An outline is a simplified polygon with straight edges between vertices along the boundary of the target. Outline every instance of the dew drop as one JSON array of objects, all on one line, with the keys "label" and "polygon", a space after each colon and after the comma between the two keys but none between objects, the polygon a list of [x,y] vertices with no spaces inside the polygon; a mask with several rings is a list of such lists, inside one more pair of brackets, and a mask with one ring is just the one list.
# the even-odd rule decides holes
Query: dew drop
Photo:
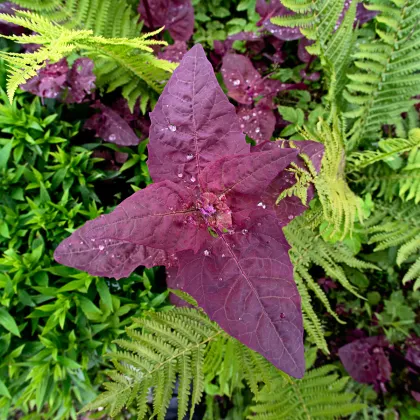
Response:
[{"label": "dew drop", "polygon": [[288,218],[290,220],[291,220],[295,217],[293,215],[289,215]]},{"label": "dew drop", "polygon": [[225,254],[222,254],[221,257],[224,258],[225,258]]},{"label": "dew drop", "polygon": [[83,243],[83,241],[81,241],[80,244],[81,246]]},{"label": "dew drop", "polygon": [[116,140],[116,136],[115,134],[111,134],[110,136],[109,134],[108,140],[110,141],[114,141]]},{"label": "dew drop", "polygon": [[204,250],[204,254],[205,256],[209,256],[210,255],[210,251],[206,250]]},{"label": "dew drop", "polygon": [[287,316],[283,313],[280,313],[280,318],[283,319]]},{"label": "dew drop", "polygon": [[254,117],[256,117],[257,115],[254,111],[252,115]]},{"label": "dew drop", "polygon": [[193,157],[193,154],[189,153],[191,154],[187,154],[186,158],[188,161],[192,159],[193,159],[194,155]]},{"label": "dew drop", "polygon": [[178,175],[176,175],[180,178],[184,177],[183,176],[183,174],[182,173],[178,173]]},{"label": "dew drop", "polygon": [[248,233],[248,230],[247,229],[243,229],[242,231],[242,235],[243,233],[244,235]]},{"label": "dew drop", "polygon": [[242,319],[242,317],[237,318],[239,319],[240,322]]},{"label": "dew drop", "polygon": [[177,128],[176,127],[175,125],[170,124],[168,127],[170,131],[175,132]]},{"label": "dew drop", "polygon": [[93,238],[90,240],[93,242],[95,242],[95,239]]},{"label": "dew drop", "polygon": [[196,180],[196,179],[193,175],[190,180],[192,180],[190,181],[194,183]]},{"label": "dew drop", "polygon": [[105,247],[102,245],[101,245],[98,247],[100,251],[104,250]]},{"label": "dew drop", "polygon": [[237,79],[233,81],[233,85],[236,86],[240,85],[240,81],[241,80]]},{"label": "dew drop", "polygon": [[222,281],[223,280],[221,276],[219,279],[219,281]]},{"label": "dew drop", "polygon": [[258,126],[255,130],[255,133],[259,133],[260,132],[260,128]]},{"label": "dew drop", "polygon": [[240,127],[242,129],[244,129],[245,125],[244,127],[244,124],[241,124]]},{"label": "dew drop", "polygon": [[257,205],[258,207],[262,207],[264,210],[266,207],[266,206],[263,202],[259,202]]}]

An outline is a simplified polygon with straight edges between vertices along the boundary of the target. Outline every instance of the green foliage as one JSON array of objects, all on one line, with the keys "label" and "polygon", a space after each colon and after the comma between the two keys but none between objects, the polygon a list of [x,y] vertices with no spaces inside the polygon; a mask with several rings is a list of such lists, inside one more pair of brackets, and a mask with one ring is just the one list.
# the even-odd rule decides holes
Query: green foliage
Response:
[{"label": "green foliage", "polygon": [[[106,391],[92,403],[85,407],[84,411],[105,407],[113,417],[126,407],[136,404],[136,410],[139,420],[151,416],[164,419],[177,380],[178,382],[178,419],[184,419],[191,401],[190,418],[193,414],[195,405],[200,402],[205,383],[210,383],[217,378],[220,386],[221,394],[231,395],[233,391],[242,388],[242,381],[246,381],[254,395],[257,404],[252,409],[256,414],[268,411],[272,414],[287,415],[293,410],[299,411],[304,406],[305,418],[332,418],[336,416],[349,414],[361,409],[363,405],[352,402],[354,394],[342,392],[348,378],[338,379],[338,375],[329,375],[334,367],[326,367],[311,371],[302,381],[294,381],[287,375],[279,371],[259,355],[230,337],[200,311],[195,309],[178,308],[169,312],[153,314],[146,319],[136,320],[134,326],[126,329],[129,340],[123,339],[115,340],[121,350],[110,354],[116,370],[107,372],[112,381],[105,384]],[[147,406],[149,387],[153,387],[153,409]],[[315,401],[313,392],[321,386],[321,392]],[[328,395],[323,394],[328,390]]]},{"label": "green foliage", "polygon": [[376,206],[377,209],[373,216],[369,219],[366,227],[370,236],[369,242],[375,245],[375,251],[379,251],[393,247],[398,247],[397,262],[400,265],[411,262],[412,264],[409,269],[405,272],[403,279],[403,284],[414,280],[414,290],[420,289],[420,258],[417,253],[420,249],[420,226],[419,222],[420,210],[419,205],[409,204],[405,203],[399,200],[395,200],[392,204],[378,203]]},{"label": "green foliage", "polygon": [[[58,242],[87,220],[98,216],[107,208],[100,204],[98,193],[100,185],[116,178],[116,173],[100,168],[104,163],[80,143],[80,122],[76,120],[65,121],[63,106],[51,106],[54,102],[49,100],[42,106],[39,97],[18,93],[11,104],[5,93],[1,91],[0,98],[0,180],[0,376],[0,419],[6,419],[17,414],[46,419],[76,417],[77,410],[95,397],[98,385],[104,380],[104,367],[103,354],[116,346],[111,342],[121,335],[131,316],[142,316],[144,311],[167,309],[167,291],[156,292],[155,270],[146,270],[119,282],[97,278],[57,264],[53,260],[52,253]],[[150,180],[139,166],[126,170],[127,179],[134,178],[138,186]],[[131,159],[140,159],[140,155],[130,149]]]},{"label": "green foliage", "polygon": [[140,35],[141,25],[131,5],[126,0],[16,0],[14,3],[26,9],[37,13],[69,29],[83,29],[92,30],[94,35],[109,38],[122,37],[129,38],[133,38]]},{"label": "green foliage", "polygon": [[366,7],[371,10],[377,10],[381,13],[376,17],[377,25],[376,30],[377,38],[365,40],[358,43],[357,50],[353,57],[357,70],[347,75],[351,82],[347,86],[345,97],[349,104],[349,109],[345,114],[347,118],[352,119],[352,125],[347,134],[350,148],[353,148],[361,142],[370,143],[380,138],[381,125],[387,123],[395,117],[408,110],[416,101],[413,96],[420,94],[420,87],[418,51],[420,39],[420,29],[418,23],[420,12],[417,0],[386,0],[374,2]]},{"label": "green foliage", "polygon": [[28,43],[40,44],[42,47],[30,54],[23,54],[7,52],[1,52],[0,56],[9,64],[10,74],[8,78],[8,96],[11,101],[18,87],[36,74],[39,69],[44,66],[47,61],[55,62],[75,52],[92,58],[95,63],[95,69],[100,87],[108,86],[108,92],[121,87],[123,95],[129,102],[129,106],[133,108],[137,99],[142,93],[147,95],[146,86],[150,86],[157,93],[162,92],[162,85],[176,66],[172,63],[155,58],[151,53],[153,45],[165,45],[163,41],[148,39],[161,30],[134,38],[122,37],[107,38],[101,35],[94,35],[93,30],[81,29],[69,29],[65,26],[61,26],[48,18],[31,12],[17,12],[15,16],[1,14],[2,19],[36,32],[36,35],[2,36],[23,44]]},{"label": "green foliage", "polygon": [[223,41],[230,35],[243,31],[257,31],[256,23],[260,18],[255,10],[256,0],[207,0],[209,1],[192,0],[195,12],[195,32],[193,36],[194,42],[206,43],[213,49],[213,41],[218,40]]},{"label": "green foliage", "polygon": [[351,267],[360,270],[375,269],[375,265],[362,261],[354,256],[355,252],[350,248],[355,239],[347,238],[347,244],[334,241],[325,240],[322,236],[322,230],[325,226],[312,230],[310,226],[311,211],[309,214],[297,218],[288,225],[285,230],[286,238],[292,247],[290,254],[295,269],[294,276],[301,296],[305,330],[309,335],[318,348],[328,353],[328,349],[321,322],[314,309],[310,291],[317,297],[324,307],[338,322],[342,322],[331,308],[328,297],[313,277],[310,270],[314,265],[324,269],[325,275],[337,281],[352,294],[360,296],[349,280],[346,269]]},{"label": "green foliage", "polygon": [[307,131],[303,131],[303,136],[308,139],[315,139],[324,144],[325,150],[321,170],[315,181],[315,186],[318,194],[322,209],[323,219],[327,221],[332,235],[340,233],[343,240],[347,234],[351,234],[354,224],[357,220],[362,222],[364,217],[361,200],[350,188],[347,183],[345,175],[345,161],[344,134],[342,126],[336,114],[334,114],[331,125],[321,120],[317,125],[316,130]]},{"label": "green foliage", "polygon": [[252,408],[252,414],[247,418],[272,420],[283,419],[333,419],[351,414],[362,409],[364,405],[354,400],[355,394],[344,392],[348,377],[340,378],[336,371],[336,367],[328,364],[320,368],[310,370],[302,380],[295,380],[282,373],[275,372],[271,379],[269,387],[264,386],[256,399],[256,403]]}]

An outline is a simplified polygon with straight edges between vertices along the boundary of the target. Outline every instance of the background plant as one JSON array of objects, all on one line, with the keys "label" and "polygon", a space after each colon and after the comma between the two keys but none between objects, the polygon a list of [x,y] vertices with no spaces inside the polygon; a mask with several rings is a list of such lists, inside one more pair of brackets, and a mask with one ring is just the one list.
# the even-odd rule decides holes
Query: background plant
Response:
[{"label": "background plant", "polygon": [[[417,1],[365,1],[364,17],[369,12],[370,23],[360,15],[360,3],[328,0],[313,1],[283,0],[282,5],[295,13],[285,13],[279,1],[268,2],[276,14],[257,14],[255,1],[195,2],[195,42],[204,42],[216,71],[226,53],[244,54],[264,80],[273,79],[289,84],[304,83],[307,89],[278,91],[267,107],[273,117],[272,138],[313,139],[323,142],[328,152],[315,186],[318,193],[306,213],[292,222],[286,230],[304,311],[307,364],[316,367],[302,380],[332,384],[328,412],[316,409],[322,391],[308,391],[303,411],[292,412],[299,387],[310,390],[310,383],[291,381],[222,334],[200,346],[202,375],[189,373],[187,368],[201,365],[177,362],[172,372],[156,370],[157,406],[147,403],[146,412],[163,416],[174,382],[164,380],[184,368],[185,378],[203,378],[195,393],[204,393],[195,413],[205,418],[245,418],[259,412],[274,416],[339,416],[339,404],[353,392],[365,406],[350,418],[415,418],[420,415],[415,403],[420,391],[412,360],[417,350],[412,340],[419,336],[418,325],[419,248],[418,243],[418,109],[414,95],[419,94],[418,63],[419,11]],[[165,316],[176,317],[177,309],[160,316],[146,314],[147,309],[169,309],[162,271],[138,271],[127,280],[108,281],[58,267],[50,260],[53,247],[73,229],[115,205],[118,201],[150,182],[146,165],[145,141],[134,147],[105,145],[82,130],[82,122],[93,113],[85,105],[65,105],[46,99],[43,106],[39,100],[18,91],[12,106],[3,93],[0,123],[3,132],[0,152],[1,189],[0,228],[2,309],[0,313],[2,366],[1,403],[4,413],[26,412],[30,418],[48,418],[46,412],[61,419],[73,414],[96,394],[110,368],[114,387],[141,384],[137,355],[145,353],[153,365],[163,356],[153,343],[161,334],[143,327],[162,323]],[[95,9],[89,1],[17,1],[20,5],[72,31],[91,29],[96,36],[133,38],[143,31],[135,10],[137,3],[100,1]],[[389,341],[383,352],[391,365],[390,377],[383,383],[387,391],[346,379],[337,349],[363,337],[381,335]],[[143,112],[158,96],[124,67],[106,57],[93,57],[102,102],[110,106],[122,92],[139,118],[136,102],[140,95]],[[274,40],[278,28],[292,32],[300,41]],[[108,400],[115,413],[126,402],[135,413],[135,400]],[[263,109],[264,97],[253,97],[249,115]],[[176,330],[183,338],[188,330],[184,315],[177,318]],[[185,392],[180,395],[179,413],[184,413],[188,398]],[[300,187],[312,174],[295,171]],[[193,327],[215,332],[207,319]],[[117,370],[102,356],[111,351]],[[115,158],[120,151],[127,154],[125,163],[118,163]],[[139,138],[145,132],[129,120]],[[131,324],[130,315],[148,319]],[[270,384],[281,390],[281,400],[270,388]],[[236,371],[238,365],[251,367],[247,372]],[[243,30],[254,31],[252,37],[237,33]],[[16,46],[6,43],[2,47],[15,52]],[[43,367],[49,372],[47,380],[40,375]],[[127,338],[123,328],[130,326],[128,333],[136,337]],[[175,329],[163,339],[173,340]],[[172,43],[171,37],[165,32],[164,39]],[[249,134],[248,141],[259,141]],[[119,338],[118,347],[110,342]],[[149,337],[147,345],[140,338]]]}]

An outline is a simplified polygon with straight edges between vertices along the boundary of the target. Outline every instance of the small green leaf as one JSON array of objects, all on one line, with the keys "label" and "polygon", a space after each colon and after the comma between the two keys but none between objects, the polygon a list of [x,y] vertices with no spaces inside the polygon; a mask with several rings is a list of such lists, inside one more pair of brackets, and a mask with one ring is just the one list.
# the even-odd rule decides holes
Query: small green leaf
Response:
[{"label": "small green leaf", "polygon": [[4,396],[8,398],[12,398],[4,382],[0,379],[0,395]]},{"label": "small green leaf", "polygon": [[109,288],[104,279],[99,279],[97,282],[97,289],[101,299],[106,307],[111,311],[112,311],[113,306],[112,305],[112,297]]},{"label": "small green leaf", "polygon": [[298,123],[298,114],[296,110],[294,108],[285,106],[279,106],[278,109],[283,119],[290,122],[294,123]]},{"label": "small green leaf", "polygon": [[20,332],[16,323],[12,316],[7,312],[5,308],[0,308],[0,324],[6,329],[13,334],[19,337],[20,337]]},{"label": "small green leaf", "polygon": [[7,167],[7,163],[9,159],[12,148],[12,140],[9,140],[7,144],[1,148],[0,153],[0,170],[3,169],[4,169]]}]

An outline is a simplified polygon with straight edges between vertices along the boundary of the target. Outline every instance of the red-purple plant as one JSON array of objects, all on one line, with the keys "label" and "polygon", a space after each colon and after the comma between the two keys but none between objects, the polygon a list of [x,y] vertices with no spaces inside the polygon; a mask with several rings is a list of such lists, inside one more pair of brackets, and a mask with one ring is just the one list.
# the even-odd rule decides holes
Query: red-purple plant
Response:
[{"label": "red-purple plant", "polygon": [[151,29],[158,28],[163,26],[167,29],[174,40],[183,41],[188,41],[192,35],[194,28],[194,11],[191,0],[141,0],[138,7],[138,11],[144,21],[146,26]]},{"label": "red-purple plant", "polygon": [[39,70],[36,75],[20,86],[23,90],[28,91],[42,98],[56,98],[63,99],[68,103],[82,103],[95,87],[95,83],[96,77],[93,73],[94,62],[88,58],[80,58],[76,59],[71,68],[68,67],[67,59],[65,57],[56,63],[48,64]]},{"label": "red-purple plant", "polygon": [[386,392],[385,383],[390,380],[392,368],[387,355],[384,350],[389,344],[384,336],[373,336],[356,340],[344,346],[339,349],[339,357],[346,370],[353,379],[361,383],[373,384],[376,390]]},{"label": "red-purple plant", "polygon": [[[278,142],[250,151],[250,146],[246,143],[233,107],[220,88],[202,47],[196,44],[185,56],[173,74],[151,115],[148,167],[155,183],[137,192],[117,206],[113,212],[88,222],[60,244],[55,252],[55,259],[59,262],[88,272],[93,275],[121,278],[128,275],[138,266],[164,265],[171,268],[172,276],[168,281],[171,287],[181,289],[193,296],[208,315],[226,331],[246,345],[262,354],[277,367],[296,377],[302,377],[304,370],[302,317],[300,299],[293,277],[293,268],[288,255],[289,246],[281,229],[303,210],[303,206],[283,206],[284,217],[279,218],[273,206],[280,190],[272,191],[274,184],[284,189],[291,184],[282,182],[286,169],[292,162],[303,165],[298,148],[285,147],[288,143]],[[323,150],[322,144],[311,142],[298,142],[301,150],[311,158],[315,167],[319,168]]]},{"label": "red-purple plant", "polygon": [[98,102],[91,107],[98,109],[100,112],[95,114],[86,121],[83,128],[95,131],[97,137],[100,137],[106,141],[112,143],[122,146],[130,146],[139,144],[140,140],[136,135],[126,120],[121,117],[116,111],[104,105],[98,101]]}]

